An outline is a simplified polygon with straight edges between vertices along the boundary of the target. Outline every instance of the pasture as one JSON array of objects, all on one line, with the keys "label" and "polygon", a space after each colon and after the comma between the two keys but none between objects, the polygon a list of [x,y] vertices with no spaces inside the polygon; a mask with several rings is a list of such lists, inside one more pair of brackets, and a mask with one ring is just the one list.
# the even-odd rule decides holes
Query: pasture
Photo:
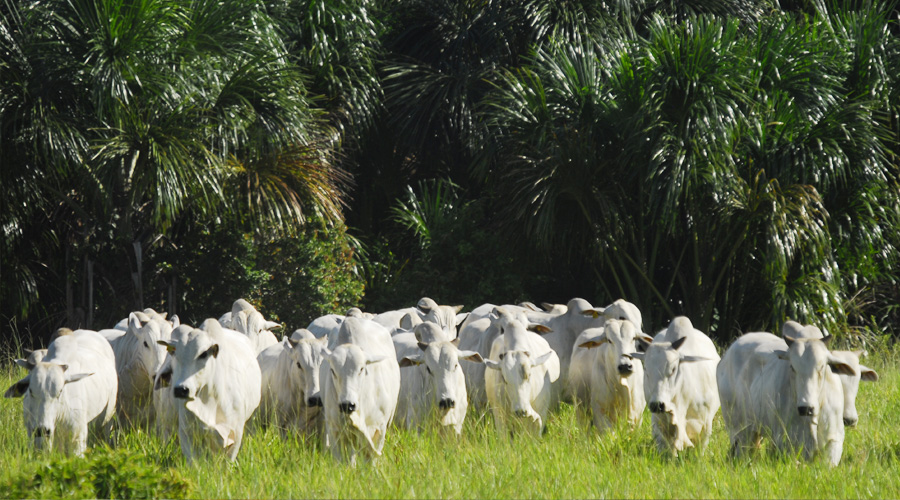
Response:
[{"label": "pasture", "polygon": [[[119,432],[115,450],[93,449],[82,459],[50,455],[36,457],[30,449],[23,424],[21,399],[2,399],[0,414],[0,496],[22,497],[157,496],[204,498],[900,498],[900,369],[896,351],[867,358],[866,364],[879,372],[879,382],[861,384],[857,402],[861,420],[856,428],[847,430],[842,463],[833,469],[820,461],[807,463],[765,451],[737,461],[728,458],[728,437],[718,416],[709,448],[701,453],[688,453],[674,460],[658,453],[651,437],[649,412],[634,433],[623,428],[603,437],[581,425],[574,407],[565,404],[551,415],[547,432],[540,441],[521,435],[511,442],[498,436],[490,415],[477,415],[471,408],[461,440],[427,432],[419,433],[391,428],[382,457],[374,464],[362,462],[355,467],[336,462],[318,443],[283,438],[275,429],[251,430],[234,465],[218,457],[187,466],[175,439],[165,442],[142,432]],[[6,359],[0,367],[0,384],[4,390],[26,373]]]}]

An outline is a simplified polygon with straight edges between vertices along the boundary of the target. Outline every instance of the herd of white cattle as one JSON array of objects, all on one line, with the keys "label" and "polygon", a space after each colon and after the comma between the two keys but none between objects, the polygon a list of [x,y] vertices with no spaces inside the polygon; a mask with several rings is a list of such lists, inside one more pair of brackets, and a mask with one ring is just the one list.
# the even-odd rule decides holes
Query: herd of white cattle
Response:
[{"label": "herd of white cattle", "polygon": [[564,305],[482,305],[465,314],[460,306],[443,306],[425,297],[414,307],[372,315],[353,308],[345,315],[323,315],[279,342],[272,331],[282,327],[265,319],[251,304],[240,298],[222,318],[206,320],[196,328],[149,309],[132,313],[112,329],[97,331],[59,329],[47,348],[29,352],[28,358],[16,360],[29,374],[6,390],[5,397],[22,397],[25,426],[35,449],[54,449],[81,456],[90,439],[113,439],[113,425],[154,429],[167,441],[175,431],[187,461],[199,456],[222,452],[233,461],[240,450],[245,426],[276,425],[284,435],[295,433],[318,437],[337,459],[354,463],[358,455],[371,460],[380,455],[391,425],[421,430],[434,424],[442,432],[460,434],[470,405],[475,412],[491,411],[500,435],[543,434],[549,416],[561,400],[571,402],[602,433],[624,421],[635,429],[649,408],[653,436],[659,448],[674,454],[708,444],[715,415],[721,409],[735,457],[760,446],[761,438],[769,437],[779,451],[802,451],[807,460],[822,454],[832,466],[840,462],[845,429],[858,421],[855,401],[860,381],[876,381],[877,373],[859,363],[860,351],[829,351],[829,341],[816,326],[786,321],[781,337],[765,332],[745,333],[719,356],[713,341],[681,315],[653,337],[642,332],[642,315],[636,306],[621,299],[601,308],[577,298]]}]

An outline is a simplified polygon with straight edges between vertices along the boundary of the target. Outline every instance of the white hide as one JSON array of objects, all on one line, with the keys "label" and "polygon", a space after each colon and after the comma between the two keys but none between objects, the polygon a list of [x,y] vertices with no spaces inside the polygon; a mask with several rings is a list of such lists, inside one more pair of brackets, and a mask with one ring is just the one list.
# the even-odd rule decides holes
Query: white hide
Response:
[{"label": "white hide", "polygon": [[539,437],[544,429],[550,409],[557,404],[559,396],[560,363],[557,355],[542,337],[525,329],[522,323],[514,319],[505,319],[500,326],[503,333],[494,340],[489,357],[486,361],[485,385],[488,401],[499,433],[504,436],[508,431],[511,436],[520,431]]},{"label": "white hide", "polygon": [[324,360],[327,338],[316,339],[308,330],[298,330],[289,338],[264,350],[257,358],[261,370],[262,380],[261,410],[266,414],[272,416],[282,431],[289,429],[298,432],[320,432],[324,425],[320,387],[320,370]]},{"label": "white hide", "polygon": [[468,400],[465,380],[460,361],[483,363],[482,357],[474,351],[459,351],[456,342],[444,340],[417,341],[413,334],[408,333],[393,336],[398,361],[400,365],[401,385],[397,407],[395,422],[401,427],[421,429],[431,417],[443,429],[452,429],[457,436],[461,434],[468,406]]},{"label": "white hide", "polygon": [[172,368],[171,383],[178,413],[178,434],[182,450],[188,462],[208,449],[224,453],[233,462],[241,447],[245,424],[259,405],[261,397],[261,372],[251,345],[246,337],[223,328],[215,319],[208,319],[197,329],[190,330],[180,341],[167,343],[167,347],[174,351],[174,361]]},{"label": "white hide", "polygon": [[[635,358],[635,342],[639,335],[643,335],[630,320],[608,320],[603,328],[586,330],[579,338],[587,337],[582,341],[576,343],[576,352],[581,351],[585,361],[591,369],[589,382],[582,392],[573,391],[575,396],[584,404],[589,402],[595,427],[602,432],[614,427],[618,421],[625,419],[633,429],[640,424],[645,406],[644,385],[644,371],[641,361]],[[573,358],[572,367],[576,366]]]},{"label": "white hide", "polygon": [[395,413],[400,387],[400,370],[390,332],[384,327],[373,321],[360,318],[348,317],[344,321],[338,334],[333,340],[336,346],[327,353],[323,371],[322,386],[325,420],[326,445],[337,460],[347,460],[353,464],[359,454],[372,459],[381,455],[387,430]]},{"label": "white hide", "polygon": [[[832,355],[852,367],[855,373],[854,375],[838,374],[841,383],[844,396],[844,404],[843,419],[846,427],[856,427],[859,417],[856,407],[856,401],[860,381],[866,381],[873,382],[878,380],[878,376],[875,371],[861,364],[859,360],[864,355],[864,351],[832,351]],[[820,339],[825,338],[820,329],[812,325],[803,326],[793,321],[787,321],[782,328],[782,337]]]},{"label": "white hide", "polygon": [[[152,402],[152,395],[155,376],[162,366],[166,356],[166,349],[157,342],[169,340],[172,328],[171,324],[159,315],[149,315],[145,313],[130,313],[126,330],[122,335],[115,336],[103,335],[109,341],[115,355],[118,378],[117,415],[120,423],[126,426],[145,426],[153,422],[155,412]],[[142,316],[147,321],[140,321]]]},{"label": "white hide", "polygon": [[114,355],[107,341],[94,331],[79,330],[55,339],[48,348],[45,356],[31,369],[26,377],[11,386],[5,393],[5,398],[24,396],[23,405],[25,426],[35,450],[53,449],[81,457],[86,449],[89,436],[111,438],[118,381],[116,376]]},{"label": "white hide", "polygon": [[[165,360],[154,378],[153,395],[152,399],[155,415],[156,431],[163,442],[167,442],[172,432],[177,430],[178,424],[178,405],[174,397],[171,381],[173,372],[177,361],[173,353],[167,353]],[[194,328],[188,325],[181,325],[173,330],[169,339],[169,343],[176,345],[185,343],[189,334]]]},{"label": "white hide", "polygon": [[659,333],[643,354],[645,374],[644,390],[651,413],[653,433],[660,451],[668,450],[675,454],[691,447],[706,448],[712,431],[713,420],[720,407],[720,403],[716,381],[716,368],[720,358],[711,339],[703,333],[693,327],[688,318],[681,316],[674,319],[665,331]]},{"label": "white hide", "polygon": [[732,454],[740,455],[748,449],[757,447],[763,437],[770,437],[777,449],[791,453],[802,448],[806,460],[822,453],[833,467],[838,464],[842,454],[844,434],[843,411],[843,390],[836,372],[853,375],[853,368],[832,355],[825,344],[828,339],[781,339],[769,333],[755,332],[742,335],[727,350],[717,368],[717,382],[722,405],[722,414],[732,442]]},{"label": "white hide", "polygon": [[[579,333],[575,339],[572,348],[566,383],[563,389],[563,398],[568,401],[585,403],[590,400],[590,389],[595,365],[597,361],[598,351],[580,347],[591,338],[599,336],[598,329],[602,330],[605,323],[611,319],[630,321],[636,328],[635,335],[648,341],[653,339],[641,332],[642,326],[642,315],[635,305],[622,299],[618,299],[607,307],[591,311],[590,315],[593,319],[594,312],[603,310],[602,314],[598,314],[596,320],[596,326]],[[623,347],[622,355],[634,353],[634,346],[630,347]],[[562,306],[563,315],[568,309],[566,306]]]}]

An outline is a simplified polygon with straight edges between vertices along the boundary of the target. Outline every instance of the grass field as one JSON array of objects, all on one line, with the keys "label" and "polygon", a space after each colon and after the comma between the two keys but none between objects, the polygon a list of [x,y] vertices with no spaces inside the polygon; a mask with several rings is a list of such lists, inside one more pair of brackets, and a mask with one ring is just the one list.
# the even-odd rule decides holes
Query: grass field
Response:
[{"label": "grass field", "polygon": [[[603,437],[580,426],[574,407],[565,404],[550,417],[548,433],[540,440],[521,437],[512,442],[497,435],[490,417],[470,414],[462,439],[444,438],[432,432],[417,433],[391,429],[383,455],[376,463],[361,463],[353,467],[338,463],[316,443],[295,439],[284,441],[276,430],[256,431],[246,437],[236,464],[216,458],[186,466],[176,441],[164,443],[154,436],[141,433],[120,433],[116,450],[91,450],[84,459],[34,455],[28,447],[20,399],[3,399],[0,409],[0,497],[153,496],[207,498],[735,498],[900,498],[900,367],[894,354],[864,360],[882,376],[878,383],[862,383],[857,404],[860,415],[859,427],[847,431],[842,462],[834,470],[821,462],[798,462],[794,457],[765,452],[735,461],[728,458],[728,437],[719,418],[708,449],[674,459],[658,454],[651,437],[649,413],[634,433],[623,429]],[[8,364],[0,368],[3,390],[26,372]]]}]

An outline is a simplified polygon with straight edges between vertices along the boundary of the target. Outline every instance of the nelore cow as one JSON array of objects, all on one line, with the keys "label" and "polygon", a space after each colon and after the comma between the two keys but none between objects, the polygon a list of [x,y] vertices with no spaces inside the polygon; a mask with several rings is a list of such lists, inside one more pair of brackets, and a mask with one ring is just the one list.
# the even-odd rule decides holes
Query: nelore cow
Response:
[{"label": "nelore cow", "polygon": [[118,384],[114,355],[108,342],[95,331],[77,330],[57,337],[49,346],[44,356],[31,367],[27,376],[14,384],[6,392],[4,397],[24,397],[23,404],[25,426],[35,450],[53,449],[80,457],[85,452],[90,434],[93,440],[111,436]]},{"label": "nelore cow", "polygon": [[793,452],[802,449],[805,459],[811,459],[822,453],[832,466],[839,464],[842,454],[844,435],[843,409],[844,395],[837,373],[855,377],[854,368],[832,355],[827,346],[831,338],[817,339],[795,339],[789,336],[782,339],[765,332],[752,332],[739,337],[726,351],[717,369],[717,382],[722,405],[722,413],[731,441],[732,454],[738,456],[759,445],[761,439],[768,435],[779,450]]}]

